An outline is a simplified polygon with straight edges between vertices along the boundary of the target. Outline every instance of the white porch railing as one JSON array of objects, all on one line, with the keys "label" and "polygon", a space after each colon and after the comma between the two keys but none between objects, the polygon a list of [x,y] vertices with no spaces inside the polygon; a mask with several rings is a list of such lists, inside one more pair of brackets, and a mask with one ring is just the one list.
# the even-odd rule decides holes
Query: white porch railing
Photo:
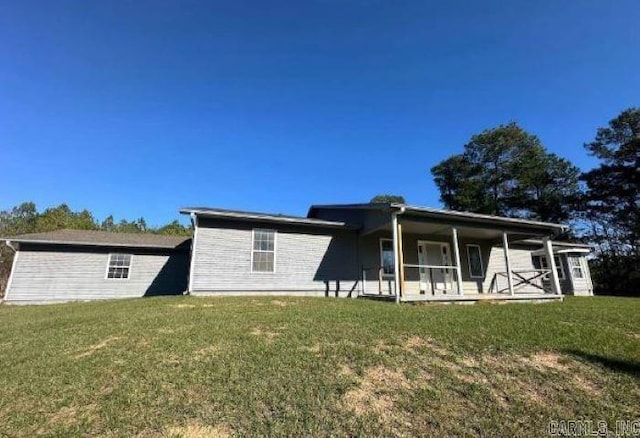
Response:
[{"label": "white porch railing", "polygon": [[[405,295],[411,294],[407,287],[407,283],[422,283],[429,284],[429,290],[422,291],[434,293],[437,289],[446,292],[457,293],[457,288],[455,271],[459,268],[454,265],[435,265],[403,264],[403,284],[401,286]],[[384,290],[383,284],[390,282],[394,282],[395,276],[394,274],[385,275],[383,267],[362,268],[362,284],[361,293],[364,295],[380,295],[395,296],[395,291]],[[367,283],[371,281],[377,281],[377,291],[367,290]],[[407,270],[418,269],[418,274],[407,279]],[[439,270],[438,275],[442,275],[442,281],[438,281],[433,271]],[[438,287],[438,284],[442,284],[446,287]]]},{"label": "white porch railing", "polygon": [[[404,291],[405,295],[423,294],[428,292],[434,295],[438,292],[446,294],[450,293],[454,294],[458,294],[457,277],[456,272],[459,266],[451,265],[437,265],[415,264],[403,264]],[[417,270],[417,275],[408,276],[407,272],[416,272],[413,270]],[[417,290],[412,287],[407,287],[407,283],[410,285],[418,284]],[[425,289],[420,289],[424,283]]]}]

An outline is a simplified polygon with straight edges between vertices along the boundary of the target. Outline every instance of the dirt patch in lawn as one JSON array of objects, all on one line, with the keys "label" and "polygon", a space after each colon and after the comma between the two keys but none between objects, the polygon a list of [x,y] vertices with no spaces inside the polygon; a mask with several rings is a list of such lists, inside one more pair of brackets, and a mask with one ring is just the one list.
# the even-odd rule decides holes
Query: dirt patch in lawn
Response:
[{"label": "dirt patch in lawn", "polygon": [[[402,371],[393,370],[383,365],[366,368],[362,377],[358,378],[358,385],[344,394],[341,401],[343,406],[359,416],[374,415],[382,424],[389,424],[398,420],[400,414],[394,408],[399,392],[412,390],[421,387],[430,377],[426,374],[408,379]],[[353,378],[356,374],[350,367],[343,365],[338,372],[341,376]]]},{"label": "dirt patch in lawn", "polygon": [[357,415],[364,415],[368,413],[372,413],[378,416],[382,419],[389,415],[394,403],[391,392],[400,388],[409,388],[409,383],[403,374],[389,369],[381,365],[380,366],[369,368],[361,379],[359,386],[346,392],[343,397],[343,404]]},{"label": "dirt patch in lawn", "polygon": [[95,404],[90,404],[82,406],[67,406],[63,407],[56,412],[49,415],[47,419],[51,426],[56,426],[71,427],[83,421],[94,421],[97,417],[97,408]]},{"label": "dirt patch in lawn", "polygon": [[192,309],[198,307],[194,304],[174,304],[176,305],[171,305],[171,307],[179,309]]},{"label": "dirt patch in lawn", "polygon": [[[250,333],[254,336],[259,337],[263,337],[269,342],[273,342],[275,338],[282,333],[279,331],[275,331],[267,329],[263,327],[257,326],[252,329]],[[278,330],[282,330],[287,327],[279,327]]]},{"label": "dirt patch in lawn", "polygon": [[449,350],[441,346],[432,339],[418,336],[413,336],[406,340],[403,345],[405,350],[409,352],[415,352],[425,348],[431,350],[436,354],[440,356],[447,356],[451,354]]},{"label": "dirt patch in lawn", "polygon": [[602,393],[601,389],[590,379],[581,375],[577,374],[572,377],[572,381],[573,385],[584,392],[593,396],[600,396]]},{"label": "dirt patch in lawn", "polygon": [[339,367],[339,368],[337,372],[339,376],[344,377],[351,377],[355,376],[355,372],[352,368],[345,364],[344,364]]},{"label": "dirt patch in lawn", "polygon": [[320,353],[321,349],[321,345],[318,343],[317,343],[310,346],[304,346],[300,347],[300,350],[316,354]]},{"label": "dirt patch in lawn", "polygon": [[220,348],[216,345],[212,345],[205,347],[196,351],[195,354],[195,358],[198,360],[214,355],[220,351]]},{"label": "dirt patch in lawn", "polygon": [[83,352],[76,355],[75,358],[78,359],[84,358],[92,355],[98,351],[103,349],[120,339],[120,337],[109,337],[98,343],[93,345],[89,346],[86,351]]},{"label": "dirt patch in lawn", "polygon": [[281,307],[285,307],[291,305],[292,303],[287,302],[279,300],[273,300],[272,299],[271,304]]},{"label": "dirt patch in lawn", "polygon": [[231,430],[226,426],[214,425],[205,425],[197,421],[189,421],[186,425],[180,426],[172,426],[166,429],[162,436],[169,438],[223,438],[230,437],[232,434]]},{"label": "dirt patch in lawn", "polygon": [[569,369],[564,358],[557,354],[546,352],[540,352],[531,356],[520,358],[520,361],[526,365],[530,366],[542,371],[549,370],[549,369],[561,372],[565,372]]},{"label": "dirt patch in lawn", "polygon": [[593,396],[602,396],[601,386],[598,382],[598,370],[569,356],[550,352],[539,352],[532,355],[525,356],[509,355],[486,355],[477,358],[473,367],[468,367],[463,371],[467,378],[457,375],[462,380],[484,385],[501,406],[507,401],[519,398],[528,403],[544,406],[551,406],[561,402],[567,392],[571,392],[574,388]]}]

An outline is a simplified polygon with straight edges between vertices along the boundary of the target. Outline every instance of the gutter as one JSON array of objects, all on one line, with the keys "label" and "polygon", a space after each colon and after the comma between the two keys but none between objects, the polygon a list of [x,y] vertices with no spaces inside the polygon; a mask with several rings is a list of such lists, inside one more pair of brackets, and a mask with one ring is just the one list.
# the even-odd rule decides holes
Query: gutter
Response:
[{"label": "gutter", "polygon": [[457,220],[461,222],[480,223],[491,225],[495,227],[502,225],[511,226],[530,227],[540,229],[565,231],[570,227],[565,225],[531,220],[527,219],[513,218],[452,210],[445,210],[423,207],[407,206],[403,204],[395,204],[390,204],[390,208],[399,208],[406,207],[408,212],[429,217],[442,219]]},{"label": "gutter", "polygon": [[[138,244],[112,243],[98,242],[70,241],[49,240],[33,239],[19,239],[12,241],[17,243],[34,244],[41,244],[64,245],[75,246],[73,245],[83,246],[106,247],[142,248],[176,249],[178,245],[160,245]],[[6,242],[11,242],[7,240]],[[13,248],[10,244],[9,246]]]}]

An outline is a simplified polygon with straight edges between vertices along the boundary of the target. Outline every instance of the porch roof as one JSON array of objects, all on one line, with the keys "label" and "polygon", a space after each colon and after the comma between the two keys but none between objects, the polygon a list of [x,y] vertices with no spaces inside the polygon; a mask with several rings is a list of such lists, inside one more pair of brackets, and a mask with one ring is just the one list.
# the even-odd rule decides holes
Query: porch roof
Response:
[{"label": "porch roof", "polygon": [[[311,206],[308,216],[313,218],[319,210],[371,210],[380,212],[389,213],[389,221],[392,212],[398,213],[401,221],[409,221],[417,223],[424,222],[429,222],[442,227],[454,225],[465,228],[469,230],[474,229],[512,230],[522,235],[522,238],[547,235],[559,233],[567,229],[566,225],[516,218],[512,218],[468,212],[440,209],[396,203],[370,203],[368,204],[350,204],[316,205]],[[387,226],[386,225],[377,227],[379,230]],[[375,231],[373,229],[369,229],[365,232]]]}]

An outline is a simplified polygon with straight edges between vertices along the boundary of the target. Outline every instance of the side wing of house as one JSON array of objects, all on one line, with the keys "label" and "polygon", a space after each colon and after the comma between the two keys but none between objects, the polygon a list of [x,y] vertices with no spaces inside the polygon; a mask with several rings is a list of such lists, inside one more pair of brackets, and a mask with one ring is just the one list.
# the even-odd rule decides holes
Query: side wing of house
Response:
[{"label": "side wing of house", "polygon": [[[145,296],[179,294],[186,290],[186,283],[189,257],[187,251],[154,250],[135,248],[115,248],[62,245],[32,244],[22,243],[15,255],[15,261],[5,297],[7,303],[20,304],[140,297]],[[113,273],[117,264],[122,265],[115,277],[125,277],[124,272],[125,262],[127,271],[126,278],[109,278],[109,266],[111,262]],[[122,262],[116,262],[117,257],[111,257],[112,253],[127,256],[121,258]]]},{"label": "side wing of house", "polygon": [[563,285],[563,293],[581,296],[589,296],[593,295],[593,286],[587,258],[588,253],[567,250],[559,254],[564,267],[567,279],[566,293]]},{"label": "side wing of house", "polygon": [[193,244],[189,290],[192,295],[225,295],[278,294],[320,296],[356,296],[358,280],[357,257],[357,233],[353,230],[347,230],[281,223],[198,217]]}]

